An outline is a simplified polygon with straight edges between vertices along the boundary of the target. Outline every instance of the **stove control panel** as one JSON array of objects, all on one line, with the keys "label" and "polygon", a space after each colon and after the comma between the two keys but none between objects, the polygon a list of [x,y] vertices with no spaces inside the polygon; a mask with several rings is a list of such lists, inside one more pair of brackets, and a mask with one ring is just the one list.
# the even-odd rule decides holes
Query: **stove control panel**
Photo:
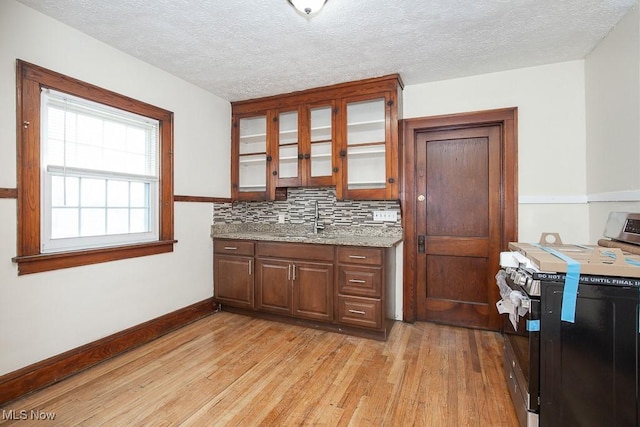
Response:
[{"label": "stove control panel", "polygon": [[604,236],[622,242],[640,245],[640,213],[610,212],[608,220],[605,229]]}]

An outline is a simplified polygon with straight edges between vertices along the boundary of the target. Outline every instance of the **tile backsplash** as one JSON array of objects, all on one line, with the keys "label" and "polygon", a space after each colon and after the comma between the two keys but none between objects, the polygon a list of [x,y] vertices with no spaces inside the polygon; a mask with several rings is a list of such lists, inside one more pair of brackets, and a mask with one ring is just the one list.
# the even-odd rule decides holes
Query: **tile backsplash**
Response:
[{"label": "tile backsplash", "polygon": [[[319,218],[325,225],[342,226],[357,226],[401,227],[401,213],[399,201],[383,201],[337,200],[335,188],[331,187],[321,188],[289,188],[286,201],[243,202],[227,203],[214,203],[214,209],[213,220],[214,224],[231,224],[256,223],[277,224],[280,215],[284,215],[285,224],[312,224],[315,214],[315,206],[314,201],[318,201]],[[397,211],[397,221],[373,221],[373,211]]]}]

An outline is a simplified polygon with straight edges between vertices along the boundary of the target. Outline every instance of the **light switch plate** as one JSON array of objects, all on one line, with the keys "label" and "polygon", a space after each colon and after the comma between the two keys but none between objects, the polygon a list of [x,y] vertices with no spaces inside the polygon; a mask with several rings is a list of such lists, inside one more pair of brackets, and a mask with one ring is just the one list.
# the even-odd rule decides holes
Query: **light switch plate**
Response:
[{"label": "light switch plate", "polygon": [[383,221],[396,222],[397,220],[397,212],[395,211],[374,211],[373,214],[373,220],[376,221],[385,222]]},{"label": "light switch plate", "polygon": [[278,216],[278,223],[280,224],[284,224],[285,220],[285,214],[283,213],[279,213]]}]

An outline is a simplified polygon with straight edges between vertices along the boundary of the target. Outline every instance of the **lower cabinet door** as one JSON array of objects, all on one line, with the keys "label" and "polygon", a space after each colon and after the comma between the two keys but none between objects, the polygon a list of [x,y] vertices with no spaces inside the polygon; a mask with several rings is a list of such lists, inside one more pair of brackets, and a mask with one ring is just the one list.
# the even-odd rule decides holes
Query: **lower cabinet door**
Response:
[{"label": "lower cabinet door", "polygon": [[333,306],[332,302],[333,288],[333,265],[325,263],[294,262],[293,267],[294,271],[292,276],[293,284],[293,314],[298,317],[326,321],[331,321],[333,317]]},{"label": "lower cabinet door", "polygon": [[256,291],[257,295],[256,308],[261,310],[284,314],[290,314],[292,301],[291,292],[292,265],[289,261],[264,258],[258,258],[256,261]]},{"label": "lower cabinet door", "polygon": [[252,269],[253,257],[230,256],[226,255],[214,254],[214,296],[219,302],[242,308],[253,308],[254,304],[254,277]]}]

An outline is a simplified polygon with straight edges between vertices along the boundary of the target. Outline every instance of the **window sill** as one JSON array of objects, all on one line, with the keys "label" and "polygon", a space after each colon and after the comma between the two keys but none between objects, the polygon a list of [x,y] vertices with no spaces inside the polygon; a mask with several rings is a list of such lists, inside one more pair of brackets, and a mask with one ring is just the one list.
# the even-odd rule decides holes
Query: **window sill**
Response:
[{"label": "window sill", "polygon": [[132,245],[118,246],[87,250],[42,254],[19,256],[12,258],[12,261],[18,264],[18,275],[22,275],[93,264],[150,255],[165,253],[173,251],[173,246],[178,240],[168,240]]}]

